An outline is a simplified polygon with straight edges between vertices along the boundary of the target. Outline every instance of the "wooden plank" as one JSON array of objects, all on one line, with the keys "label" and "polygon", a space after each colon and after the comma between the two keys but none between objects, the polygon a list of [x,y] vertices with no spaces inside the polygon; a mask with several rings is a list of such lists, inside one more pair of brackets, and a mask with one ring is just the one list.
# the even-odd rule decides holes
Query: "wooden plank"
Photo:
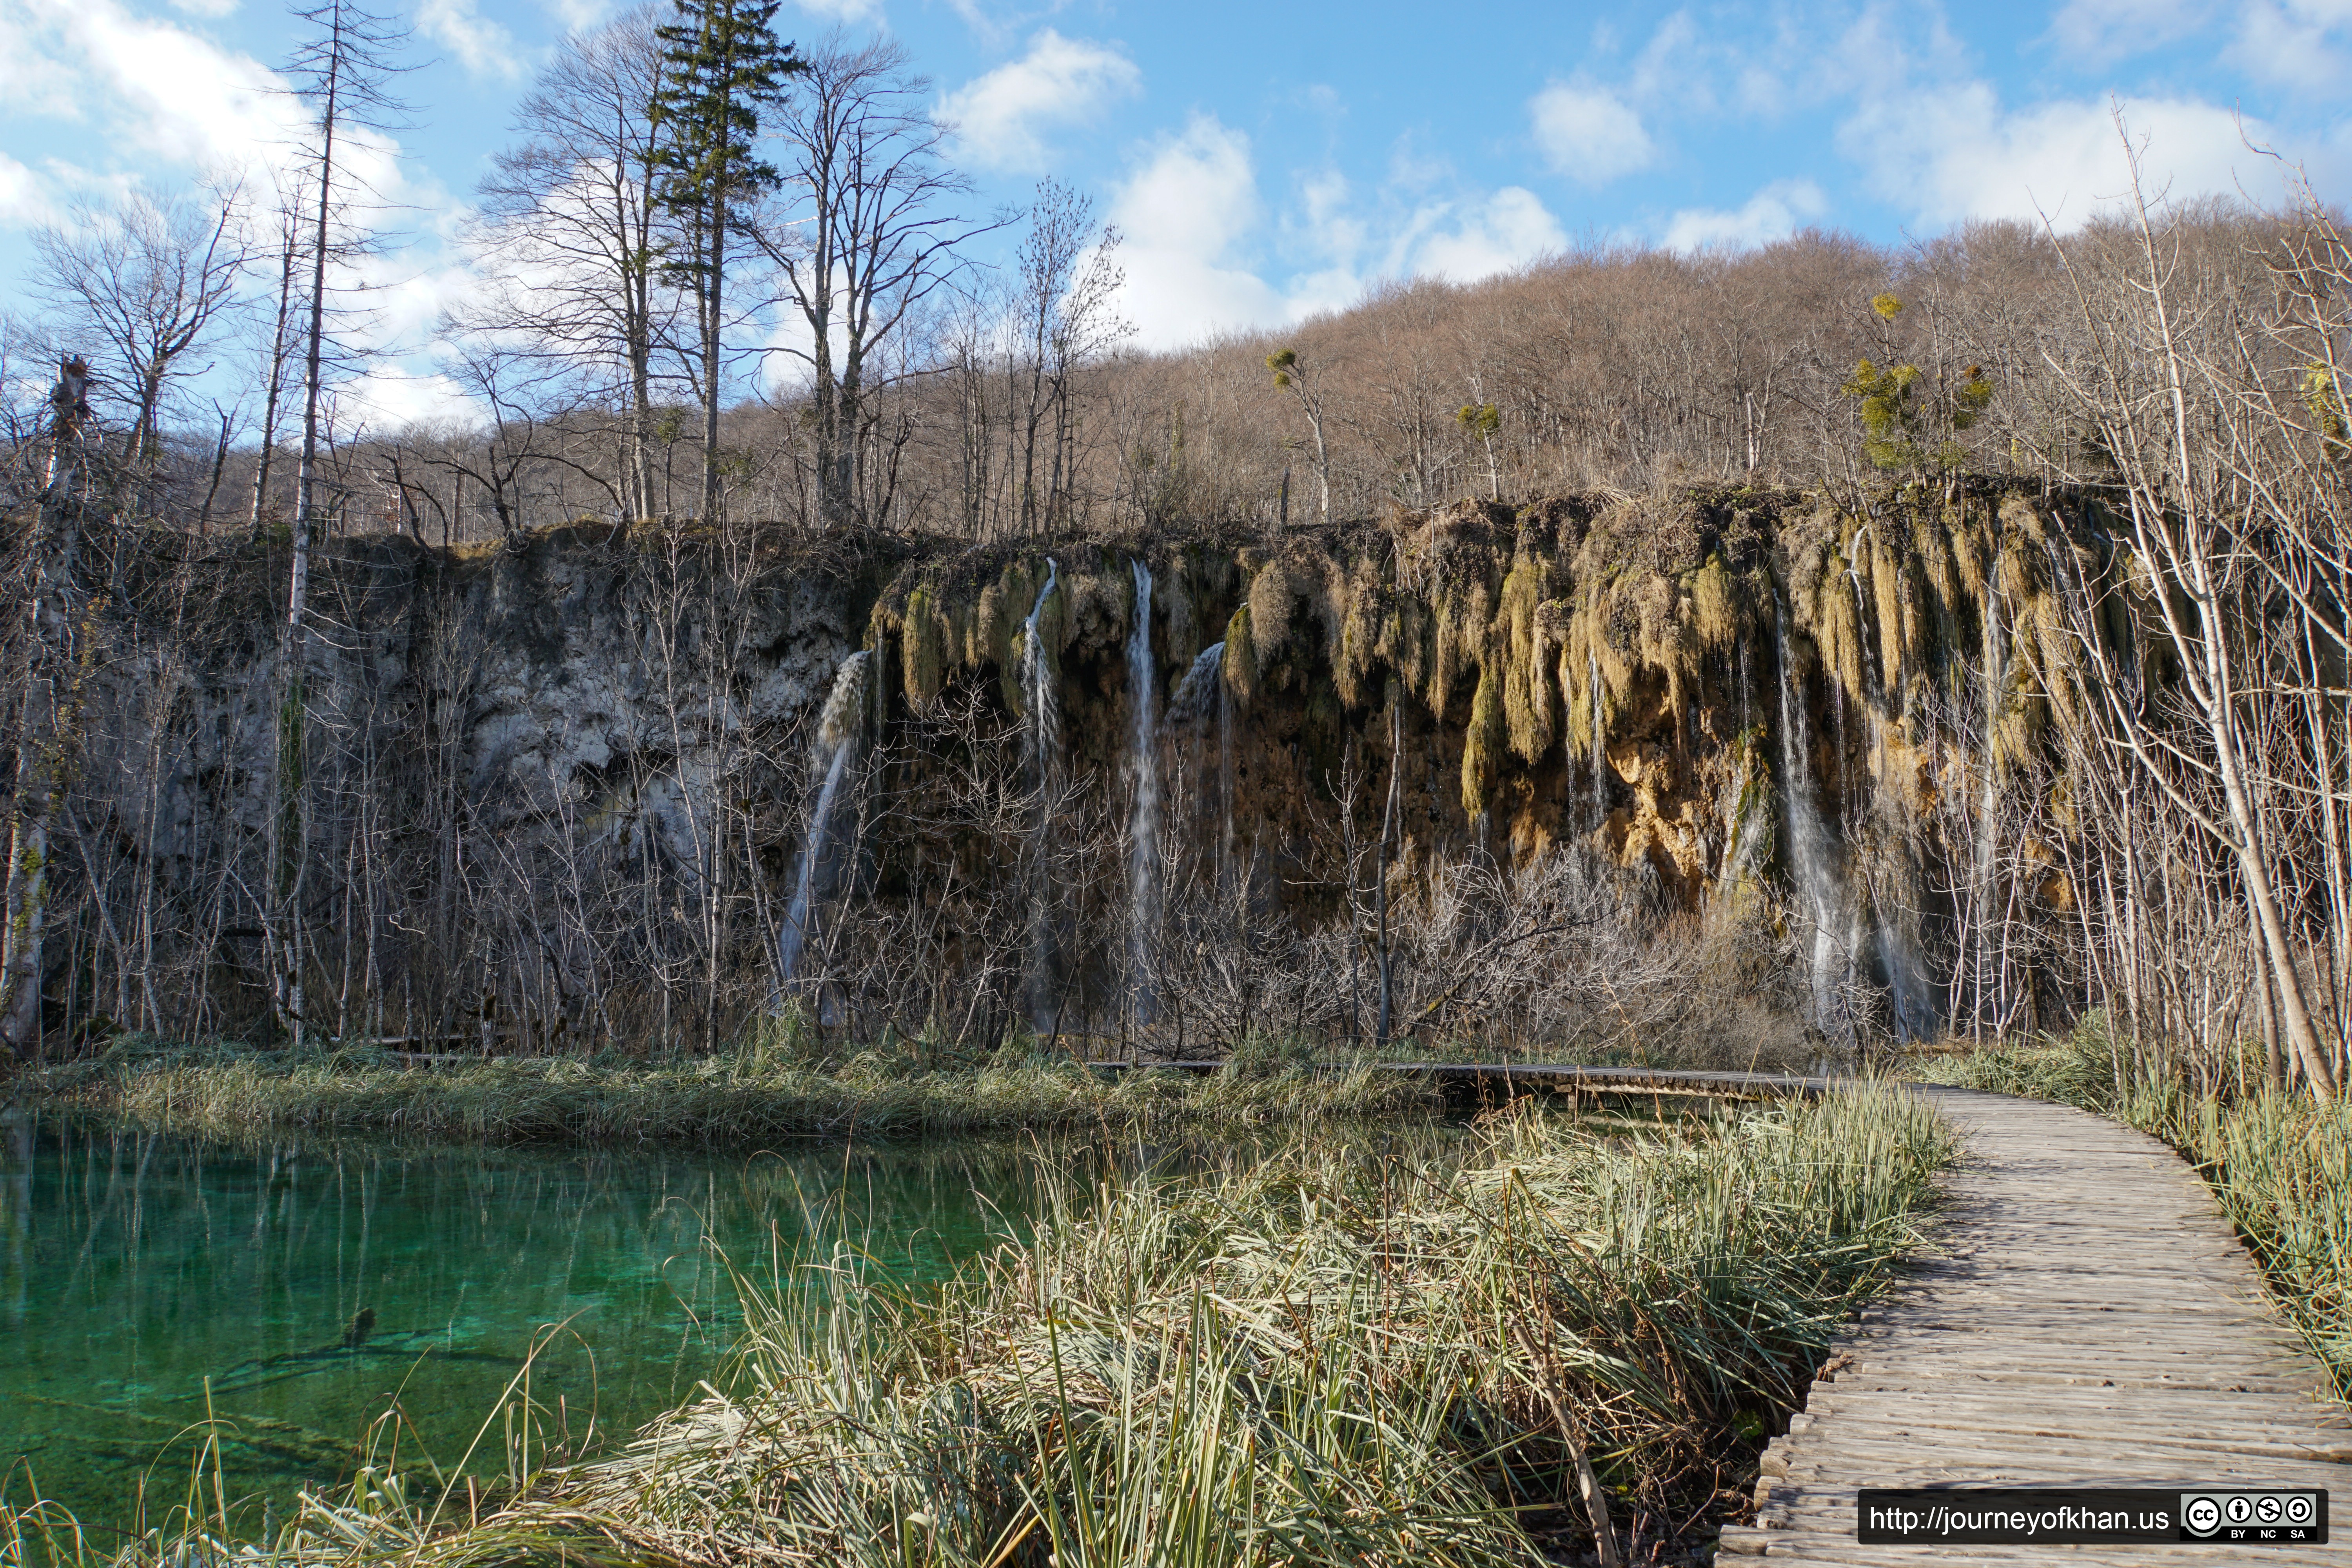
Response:
[{"label": "wooden plank", "polygon": [[1724,1531],[1723,1554],[1864,1567],[1925,1563],[2008,1566],[2082,1560],[2104,1565],[2238,1563],[2352,1564],[2352,1549],[1986,1547],[1864,1547],[1854,1538],[1857,1487],[1947,1485],[2176,1487],[2206,1482],[2326,1486],[2339,1497],[2352,1491],[2352,1425],[2342,1407],[2314,1401],[2327,1383],[2294,1336],[2270,1311],[2259,1276],[2202,1183],[2156,1140],[2070,1109],[1948,1089],[1922,1089],[1965,1133],[1975,1163],[1954,1178],[1936,1257],[1923,1260],[1842,1337],[1826,1374],[1760,1461],[1757,1523]]}]

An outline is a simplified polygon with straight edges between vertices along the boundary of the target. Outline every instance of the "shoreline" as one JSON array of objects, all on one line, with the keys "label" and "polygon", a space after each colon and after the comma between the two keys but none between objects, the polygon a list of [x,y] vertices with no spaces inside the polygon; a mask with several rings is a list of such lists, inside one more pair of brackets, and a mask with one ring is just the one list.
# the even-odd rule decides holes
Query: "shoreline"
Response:
[{"label": "shoreline", "polygon": [[8,1108],[112,1117],[156,1131],[210,1136],[247,1136],[257,1133],[369,1134],[457,1143],[603,1145],[684,1141],[727,1147],[850,1138],[906,1139],[1099,1127],[1111,1130],[1378,1120],[1443,1112],[1445,1094],[1427,1079],[1351,1061],[1325,1068],[1241,1063],[1212,1074],[1153,1068],[1105,1075],[1076,1062],[1029,1061],[932,1069],[872,1052],[833,1064],[779,1061],[743,1052],[656,1064],[557,1058],[494,1058],[417,1068],[374,1050],[292,1053],[229,1047],[116,1047],[92,1058],[20,1069],[0,1085]]}]

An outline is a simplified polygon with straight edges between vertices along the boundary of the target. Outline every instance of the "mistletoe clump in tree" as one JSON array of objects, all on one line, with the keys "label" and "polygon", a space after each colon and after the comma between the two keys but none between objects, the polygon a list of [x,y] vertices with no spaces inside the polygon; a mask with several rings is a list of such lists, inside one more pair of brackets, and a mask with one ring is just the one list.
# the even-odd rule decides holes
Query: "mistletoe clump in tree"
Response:
[{"label": "mistletoe clump in tree", "polygon": [[[1966,462],[1968,453],[1952,437],[1975,426],[1991,401],[1994,388],[1979,365],[1969,364],[1956,384],[1941,388],[1915,364],[1905,363],[1880,366],[1864,357],[1841,390],[1860,404],[1865,457],[1881,470],[1956,469]],[[1892,322],[1905,306],[1891,291],[1873,298],[1872,309],[1884,320]]]}]

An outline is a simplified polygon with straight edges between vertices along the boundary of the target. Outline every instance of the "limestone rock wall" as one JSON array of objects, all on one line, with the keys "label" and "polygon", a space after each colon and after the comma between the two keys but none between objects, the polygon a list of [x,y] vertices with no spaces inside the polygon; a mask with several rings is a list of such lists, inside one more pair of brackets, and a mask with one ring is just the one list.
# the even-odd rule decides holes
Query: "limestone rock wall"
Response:
[{"label": "limestone rock wall", "polygon": [[[1560,499],[1522,508],[1476,504],[1269,536],[1218,530],[1052,546],[965,549],[894,539],[735,541],[577,528],[453,557],[389,539],[329,549],[317,574],[318,662],[309,674],[309,918],[327,932],[318,994],[373,998],[377,1032],[446,1033],[493,1016],[539,1031],[677,1026],[670,996],[700,966],[704,1022],[758,999],[816,786],[815,719],[845,657],[873,651],[869,735],[905,788],[956,788],[938,726],[953,721],[1005,742],[1024,723],[1024,625],[1032,612],[1061,710],[1059,767],[1099,783],[1094,823],[1114,830],[1135,768],[1128,644],[1137,608],[1131,560],[1151,568],[1153,686],[1171,795],[1165,834],[1203,849],[1230,837],[1295,921],[1328,919],[1324,873],[1345,799],[1370,835],[1393,764],[1403,814],[1391,891],[1408,898],[1434,865],[1474,853],[1524,866],[1571,844],[1633,880],[1658,915],[1701,910],[1727,885],[1751,885],[1796,925],[1824,917],[1804,883],[1834,873],[1883,982],[1935,948],[1935,869],[1962,853],[1950,824],[1982,780],[2043,764],[2082,679],[2066,595],[2127,572],[2093,508],[1980,484],[1885,498],[1860,510],[1781,491]],[[180,1025],[230,1022],[255,1010],[271,802],[282,798],[278,648],[283,549],[166,550],[133,550],[95,618],[78,794],[84,875],[70,957],[89,1009],[121,1006],[134,949]],[[845,898],[903,895],[883,822]],[[1079,928],[1061,961],[1082,970],[1110,939]],[[1804,864],[1802,808],[1826,834],[1822,867]],[[1212,689],[1184,682],[1203,650],[1223,643]],[[2111,636],[2119,658],[2136,650],[2129,591]]]}]

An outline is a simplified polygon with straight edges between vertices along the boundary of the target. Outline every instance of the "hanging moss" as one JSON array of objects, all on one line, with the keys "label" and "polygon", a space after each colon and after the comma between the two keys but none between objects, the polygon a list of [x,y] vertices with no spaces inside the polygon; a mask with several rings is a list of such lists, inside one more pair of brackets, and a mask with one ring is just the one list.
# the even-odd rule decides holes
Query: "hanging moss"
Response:
[{"label": "hanging moss", "polygon": [[1254,650],[1263,668],[1269,668],[1281,658],[1288,644],[1291,626],[1293,593],[1291,583],[1281,561],[1271,561],[1257,571],[1251,583],[1248,600]]},{"label": "hanging moss", "polygon": [[1908,564],[1898,560],[1882,527],[1874,526],[1869,534],[1868,574],[1873,591],[1883,689],[1891,702],[1905,689],[1906,674],[1919,644],[1920,627],[1916,592],[1909,591]]},{"label": "hanging moss", "polygon": [[[1639,633],[1638,649],[1642,663],[1665,676],[1667,712],[1679,716],[1687,710],[1687,694],[1697,672],[1698,642],[1691,605],[1680,582],[1655,570],[1627,574],[1621,581],[1620,593],[1631,596]],[[1621,695],[1631,695],[1632,673],[1629,668]]]},{"label": "hanging moss", "polygon": [[927,586],[919,586],[909,595],[906,605],[901,646],[905,689],[910,702],[920,710],[929,707],[938,698],[945,684],[947,656],[947,629],[939,613],[932,591]]},{"label": "hanging moss", "polygon": [[1433,596],[1430,664],[1423,698],[1424,704],[1433,715],[1442,719],[1459,672],[1452,620],[1456,613],[1453,596],[1441,585]]},{"label": "hanging moss", "polygon": [[1239,704],[1245,707],[1256,695],[1259,673],[1256,651],[1253,641],[1252,611],[1246,603],[1234,612],[1226,627],[1221,670],[1226,687]]},{"label": "hanging moss", "polygon": [[[993,587],[992,596],[984,591],[982,601],[984,612],[980,630],[986,635],[986,661],[996,665],[1005,706],[1015,712],[1023,710],[1022,674],[1024,630],[1026,620],[1045,581],[1047,570],[1043,562],[1014,562],[1007,563]],[[1050,653],[1057,648],[1053,637],[1041,637]]]},{"label": "hanging moss", "polygon": [[1549,752],[1558,733],[1550,659],[1540,613],[1548,595],[1549,572],[1542,564],[1522,558],[1505,578],[1496,628],[1503,667],[1503,702],[1511,750],[1524,763],[1532,764]]},{"label": "hanging moss", "polygon": [[1996,542],[1982,508],[1973,501],[1965,502],[1952,513],[1949,532],[1952,563],[1957,583],[1953,602],[1956,610],[1963,605],[1980,612],[1985,597]]},{"label": "hanging moss", "polygon": [[992,582],[982,585],[965,628],[966,637],[961,654],[963,664],[977,667],[992,662],[1001,649],[994,629],[1000,618],[1001,587]]},{"label": "hanging moss", "polygon": [[1058,656],[1081,640],[1096,646],[1113,646],[1123,642],[1133,595],[1132,575],[1122,562],[1112,567],[1090,552],[1088,556],[1063,561],[1056,577],[1057,592],[1046,601],[1039,620],[1039,630],[1049,649]]},{"label": "hanging moss", "polygon": [[1820,584],[1811,625],[1826,670],[1852,700],[1860,700],[1865,689],[1863,636],[1853,582],[1844,569],[1843,554],[1829,555]]},{"label": "hanging moss", "polygon": [[1688,590],[1691,631],[1699,648],[1712,651],[1732,647],[1739,637],[1744,620],[1738,585],[1720,552],[1713,553],[1691,578]]},{"label": "hanging moss", "polygon": [[1507,732],[1500,672],[1492,667],[1500,661],[1490,659],[1481,674],[1473,698],[1471,718],[1465,737],[1462,777],[1462,796],[1465,813],[1473,817],[1486,810],[1492,792],[1505,764]]},{"label": "hanging moss", "polygon": [[1386,594],[1367,562],[1358,561],[1355,572],[1344,582],[1336,609],[1338,626],[1327,652],[1339,700],[1349,709],[1361,709],[1369,700],[1371,678],[1386,631]]},{"label": "hanging moss", "polygon": [[1381,660],[1415,693],[1425,691],[1433,677],[1432,620],[1427,607],[1418,596],[1384,589],[1380,599],[1379,630],[1375,648]]}]

